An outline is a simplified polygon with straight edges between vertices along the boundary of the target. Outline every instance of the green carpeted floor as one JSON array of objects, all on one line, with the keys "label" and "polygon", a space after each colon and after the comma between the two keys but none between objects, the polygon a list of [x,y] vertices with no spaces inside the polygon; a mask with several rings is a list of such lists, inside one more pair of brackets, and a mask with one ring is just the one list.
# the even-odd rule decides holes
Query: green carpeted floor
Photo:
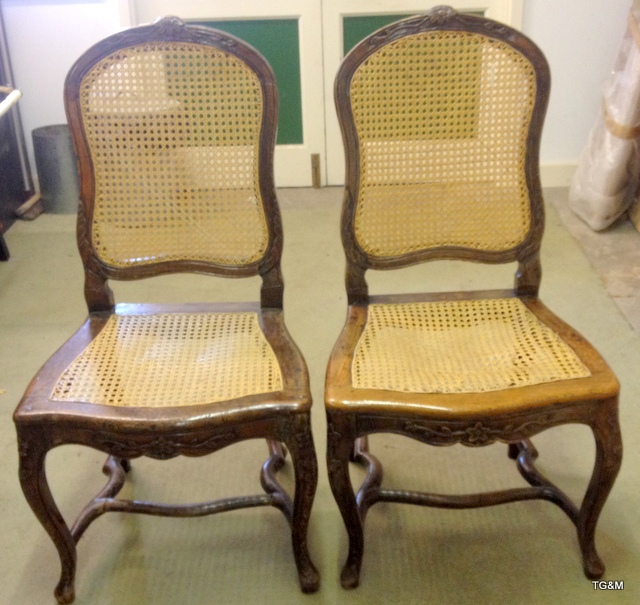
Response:
[{"label": "green carpeted floor", "polygon": [[[339,236],[340,188],[279,190],[285,230],[283,269],[286,283],[285,308],[288,327],[308,360],[315,403],[313,423],[321,474],[310,529],[311,550],[322,577],[321,590],[313,596],[299,593],[286,523],[278,510],[261,508],[196,519],[173,519],[115,514],[102,516],[80,541],[76,588],[78,605],[273,604],[511,604],[638,603],[640,596],[640,340],[616,307],[578,245],[550,207],[543,247],[543,301],[599,348],[622,382],[621,420],[625,450],[624,465],[600,520],[597,543],[607,567],[606,581],[624,581],[624,591],[598,591],[583,575],[574,527],[559,509],[546,502],[526,502],[479,510],[456,511],[378,504],[367,517],[365,554],[360,588],[349,592],[339,588],[339,570],[346,553],[346,535],[326,478],[323,391],[325,364],[345,317],[346,301],[343,284],[344,259]],[[52,593],[60,572],[56,550],[24,500],[17,478],[17,451],[11,414],[31,377],[48,356],[79,326],[85,316],[81,265],[75,248],[74,217],[45,215],[30,223],[17,223],[6,235],[13,259],[0,265],[0,536],[0,604],[27,605],[54,603]],[[370,441],[385,466],[387,484],[446,492],[468,492],[523,484],[501,444],[480,449],[430,448],[397,437],[377,436]],[[168,461],[136,460],[124,493],[131,498],[186,501],[259,491],[258,472],[268,450],[262,442],[231,447],[207,458]],[[371,276],[372,292],[509,286],[514,268],[441,263]],[[594,454],[593,439],[585,427],[554,428],[533,440],[540,452],[539,468],[579,500],[590,475]],[[228,281],[189,275],[115,285],[119,301],[230,300],[256,298],[258,281]],[[100,471],[105,455],[69,445],[52,452],[47,463],[53,491],[64,514],[70,519],[104,482]],[[291,469],[286,466],[282,477],[290,485]]]}]

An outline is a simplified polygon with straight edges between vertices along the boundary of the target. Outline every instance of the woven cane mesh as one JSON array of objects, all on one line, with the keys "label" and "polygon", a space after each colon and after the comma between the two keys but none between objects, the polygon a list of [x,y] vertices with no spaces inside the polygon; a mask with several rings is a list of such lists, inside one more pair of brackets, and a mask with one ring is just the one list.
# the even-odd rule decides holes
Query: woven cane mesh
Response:
[{"label": "woven cane mesh", "polygon": [[367,324],[356,349],[352,365],[352,382],[355,387],[419,393],[461,393],[484,392],[589,376],[589,372],[572,350],[556,333],[542,323],[517,299],[486,300],[370,305]]},{"label": "woven cane mesh", "polygon": [[181,43],[154,43],[124,49],[110,55],[94,66],[82,81],[80,96],[81,111],[95,174],[95,204],[92,228],[92,241],[99,258],[108,265],[122,267],[175,260],[193,260],[242,266],[259,260],[267,249],[268,235],[259,186],[258,167],[259,140],[262,115],[262,92],[257,75],[237,57],[211,47]]},{"label": "woven cane mesh", "polygon": [[255,394],[274,392],[282,389],[282,378],[278,361],[260,329],[256,313],[175,314],[112,316],[98,336],[64,372],[55,386],[52,399],[60,401],[76,401],[114,406],[143,407],[186,406],[217,402]]},{"label": "woven cane mesh", "polygon": [[503,251],[512,249],[524,240],[530,228],[529,194],[525,179],[526,140],[536,92],[535,72],[527,59],[504,43],[477,34],[462,32],[427,32],[395,40],[372,55],[354,73],[350,89],[351,101],[360,148],[360,178],[355,221],[356,239],[363,250],[373,256],[394,256],[441,246],[460,246],[477,250]]}]

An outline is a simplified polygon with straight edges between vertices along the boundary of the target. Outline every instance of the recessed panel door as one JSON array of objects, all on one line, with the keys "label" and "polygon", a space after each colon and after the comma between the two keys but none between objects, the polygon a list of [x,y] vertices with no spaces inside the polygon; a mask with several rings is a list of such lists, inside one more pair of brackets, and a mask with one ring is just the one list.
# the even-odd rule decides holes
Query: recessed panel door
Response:
[{"label": "recessed panel door", "polygon": [[[316,182],[322,185],[342,185],[344,181],[344,157],[340,132],[333,101],[333,84],[340,62],[349,49],[368,34],[397,19],[425,12],[436,5],[443,4],[442,0],[231,0],[183,0],[179,3],[169,0],[129,0],[132,24],[151,22],[160,16],[174,14],[187,21],[202,23],[227,31],[251,43],[268,59],[276,74],[280,98],[279,131],[275,159],[276,186],[309,186],[313,183],[312,156],[317,158]],[[444,2],[459,10],[481,14],[519,28],[522,22],[523,0],[448,0]]]},{"label": "recessed panel door", "polygon": [[521,27],[523,0],[443,0],[385,0],[374,2],[370,0],[322,0],[324,52],[326,147],[327,151],[327,184],[332,185],[344,185],[344,156],[340,130],[335,110],[333,96],[334,79],[342,59],[355,44],[381,27],[399,19],[426,12],[435,6],[446,4],[461,11],[483,15],[510,25],[517,28]]},{"label": "recessed panel door", "polygon": [[178,3],[170,0],[132,0],[133,20],[136,24],[152,22],[160,16],[175,14],[185,21],[208,25],[228,32],[248,42],[262,53],[274,69],[279,90],[279,127],[275,158],[275,181],[277,186],[311,186],[313,181],[312,155],[319,160],[316,172],[319,184],[326,184],[324,105],[324,84],[322,62],[322,24],[320,0],[279,0],[275,2],[260,0],[234,0],[230,1],[182,0]]}]

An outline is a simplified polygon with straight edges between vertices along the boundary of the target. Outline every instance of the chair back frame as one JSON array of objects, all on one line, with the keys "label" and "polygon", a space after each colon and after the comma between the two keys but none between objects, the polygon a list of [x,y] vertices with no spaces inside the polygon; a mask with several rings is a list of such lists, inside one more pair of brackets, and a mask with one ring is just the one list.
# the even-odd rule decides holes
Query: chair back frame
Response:
[{"label": "chair back frame", "polygon": [[[518,262],[514,291],[518,296],[537,296],[541,275],[539,252],[544,226],[544,211],[539,172],[539,152],[541,135],[550,89],[550,71],[544,55],[530,40],[511,27],[475,16],[459,14],[449,7],[440,7],[423,16],[409,18],[383,28],[354,47],[344,60],[336,77],[334,93],[336,106],[346,152],[346,180],[341,223],[342,240],[347,259],[346,282],[349,304],[366,304],[368,300],[368,288],[364,273],[369,269],[383,270],[403,267],[435,259],[457,259],[488,263]],[[360,184],[361,157],[360,143],[351,102],[351,83],[356,70],[369,58],[400,38],[433,30],[457,32],[473,32],[485,37],[503,42],[522,55],[533,67],[536,79],[535,99],[526,139],[525,175],[530,207],[531,227],[524,241],[512,249],[499,251],[474,249],[457,246],[444,246],[414,251],[394,256],[371,256],[359,245],[355,233],[355,220]]]},{"label": "chair back frame", "polygon": [[[71,69],[65,82],[64,95],[66,113],[78,161],[80,176],[80,199],[77,227],[77,239],[85,273],[85,298],[90,312],[111,312],[114,308],[113,294],[107,283],[107,279],[132,280],[166,273],[189,272],[229,277],[262,276],[261,307],[282,309],[283,283],[280,268],[282,248],[282,225],[276,198],[273,176],[273,158],[277,127],[278,96],[275,77],[269,64],[253,47],[231,35],[209,28],[187,25],[176,17],[166,17],[151,25],[133,28],[116,34],[93,46],[80,57]],[[155,43],[173,42],[209,46],[234,56],[251,69],[257,77],[261,88],[263,107],[259,138],[258,179],[268,236],[265,252],[259,260],[240,265],[224,264],[191,259],[159,261],[151,264],[122,267],[109,265],[98,257],[92,241],[92,224],[94,216],[96,189],[96,176],[90,148],[81,113],[80,96],[83,79],[98,62],[120,49]]]}]

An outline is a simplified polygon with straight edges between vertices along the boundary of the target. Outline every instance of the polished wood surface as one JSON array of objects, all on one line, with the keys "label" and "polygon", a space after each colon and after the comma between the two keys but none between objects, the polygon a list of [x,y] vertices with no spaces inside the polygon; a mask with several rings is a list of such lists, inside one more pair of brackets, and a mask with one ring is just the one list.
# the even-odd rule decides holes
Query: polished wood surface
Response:
[{"label": "polished wood surface", "polygon": [[[327,462],[331,487],[344,521],[349,540],[349,553],[342,571],[343,588],[358,586],[364,549],[364,523],[368,509],[377,502],[396,502],[448,508],[468,508],[496,505],[519,500],[545,499],[559,506],[576,526],[586,577],[601,578],[605,568],[595,549],[596,523],[621,466],[622,447],[618,416],[619,382],[596,350],[579,334],[545,307],[538,297],[541,275],[539,250],[544,229],[544,212],[538,170],[539,145],[550,85],[549,70],[543,54],[529,39],[511,28],[483,18],[462,15],[442,6],[427,14],[387,26],[363,41],[344,59],[336,79],[335,96],[347,157],[347,173],[342,216],[342,238],[347,259],[346,284],[348,299],[347,321],[332,353],[326,375],[326,408],[328,423]],[[507,250],[479,250],[463,246],[434,246],[390,256],[367,253],[358,238],[355,219],[361,202],[363,149],[359,129],[366,116],[355,115],[351,87],[355,74],[378,54],[384,54],[395,43],[406,38],[447,36],[455,33],[498,44],[516,52],[535,74],[535,99],[528,124],[523,158],[530,220],[528,233],[521,242]],[[366,328],[371,304],[429,303],[517,297],[532,314],[567,344],[591,375],[585,377],[484,392],[418,392],[354,387],[352,373],[355,351]],[[464,496],[384,489],[382,464],[369,450],[367,436],[376,433],[396,433],[430,445],[462,445],[475,448],[503,441],[528,487]],[[370,269],[387,270],[441,259],[456,259],[487,263],[517,262],[514,287],[509,290],[369,296],[365,273]],[[569,423],[585,424],[592,430],[597,449],[593,473],[582,503],[576,506],[563,491],[546,479],[534,466],[537,453],[530,439],[545,429]],[[349,471],[351,461],[363,466],[368,472],[362,486],[354,488]],[[430,91],[424,91],[423,103],[427,105]],[[425,348],[437,346],[425,339]],[[486,221],[493,220],[487,207]],[[388,209],[397,201],[389,198]],[[401,58],[410,63],[415,57]],[[425,204],[438,202],[425,198]],[[497,84],[501,73],[494,73]]]},{"label": "polished wood surface", "polygon": [[[206,28],[188,26],[173,17],[113,35],[86,52],[71,69],[65,87],[65,101],[73,139],[78,153],[81,178],[81,203],[78,218],[78,243],[85,271],[85,296],[90,315],[78,331],[45,363],[27,390],[14,415],[20,458],[20,480],[26,499],[57,547],[63,571],[54,595],[60,604],[73,602],[77,556],[76,545],[92,521],[106,512],[113,511],[184,517],[212,514],[246,507],[272,506],[280,510],[289,522],[294,556],[302,591],[317,591],[320,578],[307,549],[307,529],[317,481],[317,466],[310,421],[311,398],[306,363],[285,327],[282,306],[283,284],[280,268],[282,229],[273,182],[273,160],[277,115],[277,92],[273,73],[264,59],[251,47],[228,35]],[[218,264],[189,258],[121,268],[102,262],[92,240],[97,174],[79,101],[84,76],[103,58],[123,50],[153,48],[168,42],[232,56],[254,73],[260,84],[262,99],[258,168],[261,200],[267,225],[268,244],[260,260],[246,264]],[[125,405],[105,405],[75,400],[53,400],[52,393],[63,372],[99,336],[110,317],[170,313],[193,314],[244,313],[256,313],[261,331],[276,357],[282,378],[282,389],[213,403],[203,400],[199,405],[134,407]],[[186,505],[162,504],[117,498],[133,459],[143,456],[166,461],[177,456],[204,456],[248,439],[265,438],[269,453],[260,475],[264,494]],[[108,279],[136,279],[177,272],[195,272],[226,277],[261,276],[262,285],[258,303],[144,304],[115,304]],[[104,470],[109,480],[72,525],[67,525],[53,499],[45,473],[45,457],[51,449],[64,444],[85,445],[108,454]],[[274,475],[285,464],[288,452],[295,472],[295,495],[289,496]],[[211,119],[204,111],[200,122],[179,125],[196,133],[212,128]],[[206,359],[212,373],[216,372],[215,355]],[[137,213],[135,199],[125,211]],[[221,129],[237,125],[216,124]]]}]

